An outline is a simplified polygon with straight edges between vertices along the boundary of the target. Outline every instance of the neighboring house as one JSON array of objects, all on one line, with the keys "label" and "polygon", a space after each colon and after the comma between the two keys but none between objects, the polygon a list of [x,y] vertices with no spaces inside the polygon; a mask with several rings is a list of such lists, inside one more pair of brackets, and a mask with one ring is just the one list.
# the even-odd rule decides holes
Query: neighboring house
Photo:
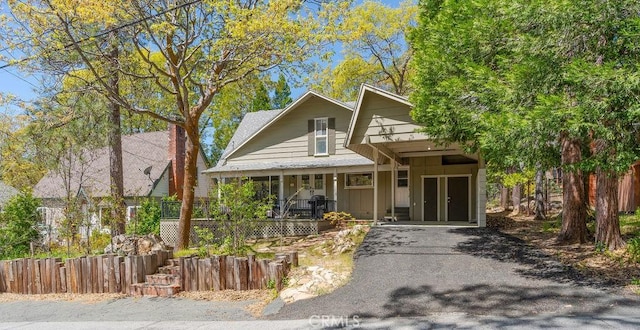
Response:
[{"label": "neighboring house", "polygon": [[465,154],[457,145],[439,146],[417,130],[421,128],[410,117],[411,104],[403,97],[363,84],[356,104],[346,104],[310,91],[284,109],[247,113],[216,166],[205,171],[219,181],[229,178],[248,177],[257,183],[263,193],[277,196],[278,202],[274,211],[276,217],[289,207],[289,215],[316,216],[313,211],[305,213],[304,208],[311,208],[318,198],[327,200],[325,210],[345,211],[360,219],[427,221],[431,223],[460,221],[485,226],[485,170],[483,161],[476,155]]},{"label": "neighboring house", "polygon": [[19,191],[11,186],[8,185],[1,181],[0,182],[0,212],[1,212],[8,201],[19,193]]},{"label": "neighboring house", "polygon": [[[164,197],[176,195],[178,199],[182,198],[185,147],[186,139],[184,129],[171,124],[168,131],[140,133],[122,137],[122,152],[125,202],[127,206],[127,220],[134,216],[141,198],[151,197],[159,200]],[[34,188],[34,196],[42,199],[42,211],[47,225],[56,229],[64,215],[63,211],[68,197],[77,198],[82,212],[93,228],[101,227],[101,218],[109,212],[110,174],[109,147],[85,151],[81,156],[64,160],[58,170],[49,172]],[[207,198],[209,193],[210,179],[200,173],[207,165],[202,151],[198,157],[198,167],[197,186],[195,190],[196,198]]]}]

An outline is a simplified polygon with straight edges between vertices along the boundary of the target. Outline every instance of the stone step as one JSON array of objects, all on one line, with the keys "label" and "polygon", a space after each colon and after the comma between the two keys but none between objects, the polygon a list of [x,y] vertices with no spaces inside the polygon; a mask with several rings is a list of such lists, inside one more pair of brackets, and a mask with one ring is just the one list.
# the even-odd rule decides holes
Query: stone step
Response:
[{"label": "stone step", "polygon": [[174,275],[178,276],[180,275],[180,271],[179,266],[161,266],[163,267],[159,267],[157,273],[162,274]]},{"label": "stone step", "polygon": [[147,284],[172,285],[180,285],[180,277],[176,275],[168,274],[154,274],[152,275],[146,275],[145,279]]},{"label": "stone step", "polygon": [[141,296],[164,297],[173,297],[182,290],[179,285],[167,285],[144,283],[139,283],[135,284],[132,284],[132,296]]},{"label": "stone step", "polygon": [[179,266],[179,259],[167,259],[167,261],[165,263],[166,266]]}]

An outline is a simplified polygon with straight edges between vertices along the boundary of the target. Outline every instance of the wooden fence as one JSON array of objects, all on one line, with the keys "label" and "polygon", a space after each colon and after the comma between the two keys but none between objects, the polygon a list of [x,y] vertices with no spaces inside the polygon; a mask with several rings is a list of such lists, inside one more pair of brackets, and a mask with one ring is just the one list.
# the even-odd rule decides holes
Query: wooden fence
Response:
[{"label": "wooden fence", "polygon": [[21,259],[6,261],[0,261],[0,292],[27,294],[65,293],[130,293],[133,284],[145,282],[145,275],[155,274],[160,266],[164,265],[172,255],[172,251],[157,251],[150,255],[125,257],[114,255],[87,256],[78,258],[68,259],[63,263],[60,258],[36,259]]},{"label": "wooden fence", "polygon": [[183,291],[233,290],[246,290],[276,288],[279,292],[283,287],[283,280],[287,275],[292,267],[297,267],[298,263],[297,251],[287,253],[277,254],[275,260],[265,259],[256,259],[253,254],[246,257],[222,256],[215,256],[208,258],[178,258],[178,266],[180,270],[181,287]]},{"label": "wooden fence", "polygon": [[178,286],[177,291],[232,290],[243,290],[273,288],[282,290],[283,280],[292,266],[297,266],[297,252],[277,254],[275,260],[257,259],[252,254],[247,257],[215,256],[208,258],[184,257],[172,259],[172,251],[157,251],[150,255],[121,257],[114,255],[89,256],[71,259],[62,262],[60,258],[36,259],[20,259],[0,262],[0,292],[24,294],[68,293],[104,293],[147,294],[158,291],[169,283]]}]

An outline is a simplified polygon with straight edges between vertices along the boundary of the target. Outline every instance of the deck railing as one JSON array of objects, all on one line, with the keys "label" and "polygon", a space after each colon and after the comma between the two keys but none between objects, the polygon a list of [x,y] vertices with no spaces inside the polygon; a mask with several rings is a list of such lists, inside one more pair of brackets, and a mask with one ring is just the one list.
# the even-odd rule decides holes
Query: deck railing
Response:
[{"label": "deck railing", "polygon": [[[335,211],[336,209],[334,200],[320,199],[291,199],[289,200],[280,200],[275,202],[271,211],[267,216],[271,218],[298,219],[322,219],[324,213]],[[161,219],[178,219],[180,216],[181,201],[161,201]],[[211,212],[209,212],[211,205],[209,201],[195,201],[193,209],[193,218],[211,218]]]}]

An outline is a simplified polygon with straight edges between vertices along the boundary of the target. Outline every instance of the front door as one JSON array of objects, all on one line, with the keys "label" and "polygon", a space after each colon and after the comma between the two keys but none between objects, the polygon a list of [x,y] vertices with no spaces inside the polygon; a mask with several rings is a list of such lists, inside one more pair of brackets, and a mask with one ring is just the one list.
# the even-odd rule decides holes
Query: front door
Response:
[{"label": "front door", "polygon": [[423,221],[438,221],[438,178],[430,178],[426,177],[428,178],[423,178]]},{"label": "front door", "polygon": [[469,177],[448,177],[447,180],[447,221],[469,221]]}]

